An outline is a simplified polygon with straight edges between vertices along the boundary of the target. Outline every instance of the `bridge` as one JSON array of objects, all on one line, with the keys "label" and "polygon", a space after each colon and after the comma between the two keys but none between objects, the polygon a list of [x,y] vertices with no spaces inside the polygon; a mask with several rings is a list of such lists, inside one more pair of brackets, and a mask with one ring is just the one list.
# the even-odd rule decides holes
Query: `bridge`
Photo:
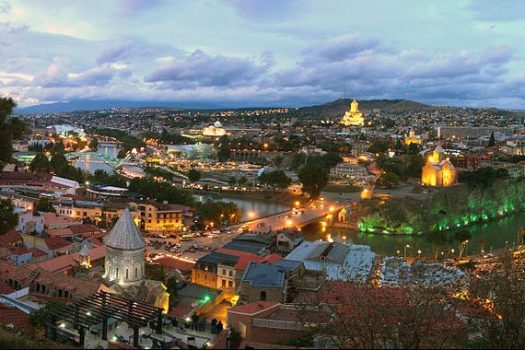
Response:
[{"label": "bridge", "polygon": [[90,163],[107,164],[115,168],[121,165],[126,164],[130,164],[130,155],[128,155],[124,158],[120,159],[113,158],[106,155],[94,152],[87,151],[85,152],[70,152],[64,155],[68,161],[78,160],[86,163]]},{"label": "bridge", "polygon": [[263,217],[262,217],[247,221],[228,227],[229,230],[234,230],[242,228],[254,232],[261,232],[274,231],[289,228],[295,228],[300,229],[307,225],[315,222],[331,214],[334,215],[340,207],[324,205],[325,206],[304,208],[298,209],[302,212],[298,214],[294,214],[292,210],[289,210]]}]

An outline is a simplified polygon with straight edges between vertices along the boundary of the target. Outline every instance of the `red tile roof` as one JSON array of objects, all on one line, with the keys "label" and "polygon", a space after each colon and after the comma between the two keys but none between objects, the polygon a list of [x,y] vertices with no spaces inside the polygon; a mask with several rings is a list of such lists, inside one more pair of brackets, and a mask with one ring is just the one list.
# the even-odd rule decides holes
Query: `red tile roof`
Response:
[{"label": "red tile roof", "polygon": [[23,330],[27,330],[31,328],[30,320],[29,319],[29,315],[13,307],[0,303],[0,324],[3,325],[13,324],[17,328]]},{"label": "red tile roof", "polygon": [[8,284],[2,281],[0,281],[0,295],[5,294],[9,294],[15,291],[15,289],[11,288]]},{"label": "red tile roof", "polygon": [[236,306],[229,309],[228,312],[252,315],[276,306],[276,305],[280,305],[280,303],[275,301],[256,301],[258,302],[248,303],[250,304]]},{"label": "red tile roof", "polygon": [[160,265],[167,267],[171,269],[177,269],[182,272],[187,272],[191,271],[195,264],[191,262],[185,261],[167,256],[162,257],[154,260],[154,262]]},{"label": "red tile roof", "polygon": [[32,247],[28,250],[32,252],[32,256],[35,257],[39,257],[44,256],[49,254],[35,247]]},{"label": "red tile roof", "polygon": [[0,235],[0,245],[13,245],[14,243],[21,242],[23,241],[21,236],[19,232],[15,230],[11,230],[2,235]]},{"label": "red tile roof", "polygon": [[88,234],[97,233],[102,233],[98,227],[94,225],[88,224],[82,224],[78,225],[71,225],[70,230],[75,234],[79,234],[90,233]]},{"label": "red tile roof", "polygon": [[48,248],[52,251],[72,245],[72,243],[68,241],[61,237],[50,237],[44,240]]},{"label": "red tile roof", "polygon": [[270,255],[265,257],[256,255],[252,253],[245,252],[224,248],[220,248],[215,251],[219,253],[240,257],[239,258],[235,267],[236,269],[241,271],[245,270],[249,262],[251,261],[259,263],[264,262],[275,263],[283,258],[279,255],[274,253]]}]

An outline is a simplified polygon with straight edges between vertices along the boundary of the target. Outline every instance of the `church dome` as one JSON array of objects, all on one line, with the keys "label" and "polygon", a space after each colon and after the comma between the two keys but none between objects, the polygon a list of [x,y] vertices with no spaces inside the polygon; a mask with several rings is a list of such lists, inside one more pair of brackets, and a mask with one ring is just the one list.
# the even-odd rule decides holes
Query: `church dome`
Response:
[{"label": "church dome", "polygon": [[214,124],[214,127],[217,128],[222,128],[222,125],[220,121],[216,121]]},{"label": "church dome", "polygon": [[105,243],[108,247],[125,250],[136,250],[145,248],[145,241],[140,231],[136,225],[128,209],[126,209],[111,231]]}]

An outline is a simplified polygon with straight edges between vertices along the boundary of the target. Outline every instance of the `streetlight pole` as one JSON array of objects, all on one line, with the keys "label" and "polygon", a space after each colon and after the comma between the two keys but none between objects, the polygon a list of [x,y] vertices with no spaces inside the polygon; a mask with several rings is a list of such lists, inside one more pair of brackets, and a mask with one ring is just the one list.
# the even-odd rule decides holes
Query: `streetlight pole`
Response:
[{"label": "streetlight pole", "polygon": [[405,245],[404,250],[404,257],[406,260],[407,255],[406,254],[407,248],[410,248],[410,245],[406,244],[408,245]]},{"label": "streetlight pole", "polygon": [[419,260],[421,258],[421,254],[422,252],[420,248],[418,251],[418,256]]}]

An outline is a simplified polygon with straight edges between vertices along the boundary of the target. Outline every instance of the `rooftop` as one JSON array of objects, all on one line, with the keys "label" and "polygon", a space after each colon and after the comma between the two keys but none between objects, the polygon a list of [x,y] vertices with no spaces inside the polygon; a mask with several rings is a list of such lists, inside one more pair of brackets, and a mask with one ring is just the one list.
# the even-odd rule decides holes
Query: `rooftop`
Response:
[{"label": "rooftop", "polygon": [[128,209],[125,209],[125,211],[114,226],[107,238],[105,244],[109,247],[118,249],[129,250],[143,249],[145,246],[145,241],[140,231],[134,221]]}]

